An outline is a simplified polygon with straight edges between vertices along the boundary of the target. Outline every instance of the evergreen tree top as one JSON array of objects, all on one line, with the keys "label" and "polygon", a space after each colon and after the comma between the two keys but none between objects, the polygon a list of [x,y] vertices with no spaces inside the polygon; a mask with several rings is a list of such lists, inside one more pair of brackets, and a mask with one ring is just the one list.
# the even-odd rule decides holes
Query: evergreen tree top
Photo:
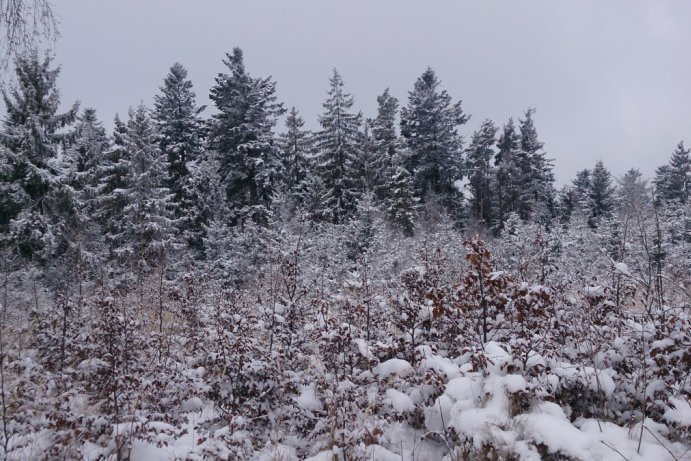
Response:
[{"label": "evergreen tree top", "polygon": [[60,98],[56,83],[61,68],[51,68],[51,59],[48,55],[41,61],[38,56],[39,52],[35,51],[24,56],[20,56],[16,61],[17,84],[8,92],[3,89],[2,94],[7,113],[3,123],[4,128],[0,134],[0,143],[13,151],[24,150],[26,155],[33,161],[39,163],[57,154],[56,143],[68,141],[70,133],[59,133],[59,130],[73,123],[77,115],[79,103],[75,102],[69,110],[62,114],[58,113]]},{"label": "evergreen tree top", "polygon": [[533,119],[533,115],[537,109],[531,107],[525,111],[523,119],[519,120],[520,126],[520,145],[522,150],[530,154],[534,154],[543,149],[544,144],[538,140],[538,136]]}]

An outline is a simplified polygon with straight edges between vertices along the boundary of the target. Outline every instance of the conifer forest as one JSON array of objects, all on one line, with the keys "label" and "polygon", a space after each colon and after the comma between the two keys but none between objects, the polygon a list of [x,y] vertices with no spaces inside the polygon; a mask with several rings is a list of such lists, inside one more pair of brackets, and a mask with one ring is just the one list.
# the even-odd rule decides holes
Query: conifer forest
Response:
[{"label": "conifer forest", "polygon": [[[376,113],[362,114],[348,88],[347,77],[335,69],[324,75],[323,108],[311,131],[297,108],[284,105],[276,94],[276,81],[247,68],[241,47],[226,53],[211,89],[194,87],[184,65],[175,62],[160,80],[151,105],[133,102],[128,114],[107,114],[60,97],[60,65],[50,54],[32,50],[12,58],[13,77],[3,89],[4,109],[0,126],[0,458],[23,460],[447,460],[691,460],[691,154],[682,140],[672,139],[652,178],[633,168],[618,178],[601,160],[560,186],[554,181],[554,163],[534,121],[535,107],[466,129],[470,116],[458,95],[446,92],[443,76],[425,67],[401,100],[386,89],[377,98]],[[209,108],[198,103],[198,92],[209,92]]]}]

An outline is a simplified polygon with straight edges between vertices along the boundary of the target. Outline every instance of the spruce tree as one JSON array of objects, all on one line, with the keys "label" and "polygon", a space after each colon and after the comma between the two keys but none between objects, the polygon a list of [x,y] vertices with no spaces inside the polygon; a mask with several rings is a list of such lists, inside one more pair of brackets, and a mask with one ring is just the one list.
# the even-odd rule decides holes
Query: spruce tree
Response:
[{"label": "spruce tree", "polygon": [[690,150],[684,148],[684,142],[680,141],[668,164],[657,169],[654,182],[657,199],[666,202],[675,202],[683,204],[687,203],[691,189],[691,159],[689,155]]},{"label": "spruce tree", "polygon": [[187,77],[187,71],[180,63],[174,63],[160,88],[161,93],[154,98],[155,104],[153,115],[158,133],[158,144],[162,154],[167,162],[167,176],[166,185],[173,195],[174,214],[186,243],[199,254],[203,251],[203,240],[210,213],[205,204],[205,178],[194,177],[201,172],[203,152],[204,123],[199,115],[205,107],[197,107],[191,81]]},{"label": "spruce tree", "polygon": [[373,165],[373,186],[377,199],[381,201],[387,199],[389,190],[385,187],[391,177],[395,172],[394,157],[398,148],[398,140],[396,130],[396,117],[398,109],[398,100],[389,93],[388,87],[377,99],[378,106],[377,111],[377,115],[370,123],[371,128],[372,148],[374,160]]},{"label": "spruce tree", "polygon": [[215,103],[218,113],[214,114],[210,135],[210,145],[218,159],[221,181],[225,189],[229,213],[229,224],[243,226],[249,219],[260,225],[266,225],[268,221],[268,213],[275,184],[281,173],[281,166],[273,131],[277,117],[284,112],[282,105],[276,102],[275,89],[276,84],[269,78],[252,78],[245,70],[242,50],[236,47],[231,54],[227,54],[224,63],[228,68],[228,74],[219,74],[209,97]]},{"label": "spruce tree", "polygon": [[154,98],[154,108],[153,117],[157,126],[159,137],[159,147],[162,153],[166,157],[168,174],[168,186],[179,204],[185,177],[189,174],[188,163],[197,161],[202,149],[202,121],[198,115],[203,108],[197,108],[195,100],[195,94],[192,89],[192,83],[187,77],[187,71],[181,64],[175,63],[170,69],[160,89],[161,93]]},{"label": "spruce tree", "polygon": [[418,205],[418,200],[415,196],[415,190],[412,177],[410,173],[405,167],[400,154],[396,154],[392,160],[391,175],[386,184],[388,195],[386,203],[386,216],[391,224],[402,231],[404,235],[410,237],[414,235],[416,213]]},{"label": "spruce tree", "polygon": [[95,203],[95,217],[106,235],[114,230],[112,217],[120,215],[127,204],[127,199],[125,192],[127,186],[126,181],[129,168],[129,157],[124,145],[127,126],[116,113],[114,120],[114,128],[110,148],[104,152],[102,161],[96,170],[97,180]]},{"label": "spruce tree", "polygon": [[560,193],[558,206],[559,210],[560,220],[564,223],[569,222],[574,215],[584,218],[588,217],[590,213],[590,194],[592,186],[591,172],[588,168],[576,172],[576,177],[571,183],[564,186]]},{"label": "spruce tree", "polygon": [[65,153],[65,166],[69,168],[70,182],[76,190],[93,193],[93,189],[97,184],[97,170],[102,163],[104,154],[110,149],[110,143],[105,129],[97,117],[95,109],[87,107],[77,119],[70,144]]},{"label": "spruce tree", "polygon": [[630,214],[640,209],[645,205],[649,203],[649,197],[647,181],[643,179],[642,173],[637,169],[632,168],[626,172],[621,179],[619,188],[617,190],[616,199],[618,207],[625,214]]},{"label": "spruce tree", "polygon": [[174,222],[170,209],[172,195],[166,184],[165,158],[158,147],[158,134],[146,108],[141,104],[135,109],[130,109],[129,116],[122,142],[124,156],[119,163],[126,172],[123,178],[123,187],[110,192],[116,195],[116,200],[125,203],[118,214],[108,216],[111,223],[106,237],[114,255],[121,264],[131,270],[141,273],[164,264],[169,252],[176,245]]},{"label": "spruce tree", "polygon": [[533,119],[535,108],[530,108],[524,112],[524,118],[519,120],[520,138],[520,148],[518,160],[521,177],[519,181],[524,192],[521,196],[521,201],[518,207],[519,213],[524,220],[533,218],[538,221],[550,221],[554,211],[554,191],[553,186],[554,178],[551,161],[547,158],[543,149],[544,145],[539,139]]},{"label": "spruce tree", "polygon": [[315,146],[318,150],[315,168],[321,179],[324,189],[324,196],[322,202],[321,218],[336,224],[344,223],[354,210],[362,187],[357,174],[357,164],[361,160],[362,152],[361,148],[362,136],[360,129],[362,122],[362,114],[349,112],[354,102],[353,97],[344,91],[344,82],[338,71],[334,68],[326,101],[322,104],[325,110],[319,119],[322,130],[315,135]]},{"label": "spruce tree", "polygon": [[22,255],[42,262],[57,249],[58,239],[56,228],[61,219],[57,194],[59,187],[59,166],[56,161],[61,146],[67,142],[71,134],[63,130],[75,121],[78,108],[77,102],[65,113],[58,113],[59,103],[59,93],[55,83],[61,69],[51,67],[51,59],[47,56],[41,61],[35,51],[17,59],[16,64],[17,81],[15,87],[2,93],[6,109],[6,115],[0,134],[0,177],[2,196],[0,200],[0,233],[3,237],[3,245],[14,245]]},{"label": "spruce tree", "polygon": [[96,221],[98,206],[99,170],[104,160],[104,155],[110,150],[110,142],[105,130],[97,117],[94,109],[86,108],[78,118],[70,145],[63,155],[60,173],[60,205],[63,218],[60,229],[63,244],[74,259],[74,266],[82,273],[85,263],[91,263],[92,267],[99,262],[102,254],[100,229]]},{"label": "spruce tree", "polygon": [[495,200],[493,188],[496,172],[491,162],[494,156],[494,146],[496,142],[497,128],[491,120],[485,120],[480,128],[473,135],[471,143],[466,151],[465,169],[469,179],[469,187],[471,192],[470,203],[470,212],[473,217],[487,226],[491,226],[493,218],[493,204]]},{"label": "spruce tree", "polygon": [[524,192],[521,188],[521,173],[519,159],[520,138],[516,130],[513,119],[509,119],[508,123],[504,125],[502,134],[501,134],[497,143],[498,152],[495,157],[495,163],[497,171],[496,184],[497,208],[497,220],[496,224],[498,229],[503,229],[505,223],[508,218],[509,214],[518,212],[520,198]]},{"label": "spruce tree", "polygon": [[445,209],[450,212],[456,212],[460,207],[460,192],[456,187],[456,182],[462,178],[462,139],[458,132],[458,127],[466,123],[469,117],[463,112],[460,101],[454,103],[446,90],[440,90],[440,82],[432,69],[428,68],[418,79],[409,95],[407,106],[401,109],[401,133],[410,152],[406,167],[412,174],[418,197],[425,199],[431,194],[436,195]]},{"label": "spruce tree", "polygon": [[280,136],[279,142],[281,153],[283,180],[290,196],[292,201],[297,205],[303,204],[306,185],[305,183],[310,169],[310,159],[312,155],[312,145],[310,132],[304,129],[304,121],[299,115],[298,111],[293,106],[288,113],[286,120],[286,132]]},{"label": "spruce tree", "polygon": [[596,227],[601,218],[610,216],[613,210],[614,204],[614,188],[612,184],[611,175],[604,165],[602,161],[598,161],[592,171],[591,176],[591,183],[589,195],[590,203],[590,216],[589,223],[592,227]]}]

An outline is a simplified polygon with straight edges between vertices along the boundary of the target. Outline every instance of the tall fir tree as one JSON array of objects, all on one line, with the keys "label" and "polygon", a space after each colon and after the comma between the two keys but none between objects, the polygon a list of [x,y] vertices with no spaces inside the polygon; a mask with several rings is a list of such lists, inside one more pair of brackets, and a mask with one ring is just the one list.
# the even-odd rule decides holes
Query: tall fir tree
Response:
[{"label": "tall fir tree", "polygon": [[591,176],[591,182],[589,195],[590,203],[590,215],[589,224],[593,227],[597,227],[597,225],[602,218],[611,216],[614,206],[614,194],[615,190],[613,186],[610,172],[607,170],[602,161],[597,161],[592,171]]},{"label": "tall fir tree", "polygon": [[480,128],[473,134],[471,142],[466,151],[465,171],[468,176],[471,196],[469,199],[470,215],[488,227],[492,226],[493,217],[494,197],[493,185],[495,181],[496,171],[492,164],[496,139],[497,128],[491,120],[485,120]]},{"label": "tall fir tree", "polygon": [[69,147],[65,151],[61,161],[60,178],[60,196],[61,212],[64,217],[60,229],[64,244],[74,261],[74,266],[82,273],[87,263],[92,269],[100,262],[103,255],[101,231],[96,220],[98,207],[99,171],[104,160],[104,155],[110,150],[110,143],[105,129],[97,118],[95,109],[86,108],[78,118]]},{"label": "tall fir tree", "polygon": [[321,218],[336,224],[344,223],[355,209],[362,187],[361,181],[357,176],[357,164],[361,161],[362,151],[361,114],[350,112],[354,102],[353,97],[344,91],[344,81],[335,68],[331,77],[326,100],[323,104],[324,112],[319,119],[322,130],[315,135],[315,146],[318,150],[315,168],[321,179],[324,189],[324,194],[321,200]]},{"label": "tall fir tree", "polygon": [[560,192],[558,203],[558,213],[563,224],[569,222],[574,215],[587,220],[590,213],[590,193],[592,186],[591,170],[587,169],[583,169],[576,173],[576,177],[571,183],[564,186]]},{"label": "tall fir tree", "polygon": [[649,190],[647,181],[643,179],[643,174],[637,169],[633,168],[628,170],[619,182],[619,186],[616,192],[616,203],[618,208],[625,213],[631,213],[635,210],[639,210],[645,205],[649,203]]},{"label": "tall fir tree", "polygon": [[[372,129],[373,119],[365,119],[362,125],[360,148],[360,155],[354,164],[355,176],[358,178],[363,192],[372,193],[379,189],[381,180],[379,172],[381,160],[378,155]],[[372,195],[373,203],[377,200]]]},{"label": "tall fir tree", "polygon": [[61,219],[57,193],[59,189],[59,167],[57,159],[61,147],[68,142],[71,134],[63,130],[74,123],[79,106],[76,102],[66,113],[58,113],[59,103],[59,92],[55,84],[61,69],[51,67],[51,59],[46,56],[42,61],[39,57],[36,51],[16,59],[16,86],[2,93],[6,109],[6,114],[0,134],[0,184],[0,232],[3,236],[3,245],[14,245],[22,255],[43,262],[56,250],[59,243],[56,228]]},{"label": "tall fir tree", "polygon": [[123,187],[111,191],[117,201],[125,204],[118,214],[109,216],[110,225],[106,237],[114,256],[125,268],[138,273],[146,272],[164,264],[170,251],[176,246],[175,223],[170,209],[172,195],[167,186],[166,161],[158,146],[158,136],[153,122],[146,107],[141,104],[135,109],[130,109],[128,121],[122,139],[123,156],[119,163],[126,173],[122,179]]},{"label": "tall fir tree", "polygon": [[103,125],[97,117],[95,109],[87,107],[78,118],[73,132],[72,139],[64,154],[65,166],[70,169],[66,174],[70,176],[70,182],[75,189],[92,195],[97,184],[97,172],[105,154],[110,149],[110,141]]},{"label": "tall fir tree", "polygon": [[276,84],[269,78],[252,78],[245,70],[242,50],[236,47],[231,54],[227,54],[224,63],[228,68],[228,73],[219,74],[209,96],[219,112],[213,115],[210,137],[210,144],[218,159],[220,177],[226,191],[226,199],[230,213],[229,224],[243,226],[249,219],[260,225],[266,225],[273,191],[281,174],[281,165],[273,130],[278,116],[284,112],[282,105],[276,102],[275,89]]},{"label": "tall fir tree", "polygon": [[160,94],[154,98],[155,104],[153,115],[157,127],[159,148],[167,163],[167,177],[166,184],[173,195],[173,210],[184,240],[198,255],[203,252],[203,241],[209,218],[209,210],[205,203],[207,186],[204,178],[195,177],[200,171],[203,160],[204,123],[199,114],[205,107],[197,107],[192,81],[188,79],[186,70],[180,63],[175,63],[170,69],[160,89]]},{"label": "tall fir tree", "polygon": [[428,68],[416,81],[413,89],[409,94],[407,106],[401,109],[401,133],[410,152],[406,167],[412,174],[417,193],[420,198],[425,199],[431,194],[436,195],[444,208],[455,215],[461,208],[460,192],[455,183],[462,178],[462,139],[458,132],[458,127],[466,123],[470,118],[462,111],[461,101],[453,103],[451,97],[446,91],[440,89],[440,82],[432,69]]},{"label": "tall fir tree", "polygon": [[374,153],[373,175],[374,181],[373,186],[376,198],[380,201],[385,200],[389,195],[386,185],[398,167],[394,165],[394,158],[398,149],[398,139],[396,129],[396,118],[398,110],[398,100],[390,94],[388,87],[382,94],[377,97],[378,108],[377,109],[377,115],[371,122],[371,127],[372,149]]},{"label": "tall fir tree", "polygon": [[519,214],[524,220],[533,219],[539,222],[548,222],[554,214],[554,207],[555,195],[553,186],[554,176],[552,169],[552,162],[547,158],[543,149],[544,145],[539,139],[533,118],[535,108],[530,108],[524,112],[524,118],[519,121],[520,138],[519,167],[521,176],[519,180],[523,192],[518,208]]},{"label": "tall fir tree", "polygon": [[111,217],[121,214],[127,202],[124,192],[126,188],[126,179],[129,168],[129,157],[124,146],[124,141],[127,131],[127,127],[117,113],[114,118],[114,126],[110,148],[104,152],[102,161],[96,171],[97,179],[95,203],[95,218],[102,228],[105,235],[113,231],[113,221]]},{"label": "tall fir tree", "polygon": [[654,181],[656,196],[659,201],[668,202],[675,202],[683,204],[687,203],[689,199],[691,191],[691,157],[689,156],[690,150],[685,148],[683,141],[680,141],[668,164],[657,169]]},{"label": "tall fir tree", "polygon": [[414,235],[416,224],[416,217],[418,205],[418,199],[415,195],[415,190],[412,177],[410,173],[405,167],[401,154],[397,152],[392,160],[391,175],[388,179],[385,185],[387,191],[386,206],[386,214],[387,218],[392,225],[402,231],[404,235],[410,237]]},{"label": "tall fir tree", "polygon": [[288,113],[285,124],[287,131],[280,136],[279,141],[281,153],[283,180],[291,199],[295,205],[301,205],[304,201],[304,197],[306,189],[306,180],[311,167],[312,147],[311,133],[304,129],[305,122],[293,106]]},{"label": "tall fir tree", "polygon": [[519,201],[523,192],[520,184],[521,173],[519,161],[520,137],[516,130],[513,119],[509,119],[508,123],[504,125],[502,133],[497,142],[497,147],[498,151],[495,157],[495,165],[497,170],[496,177],[496,190],[497,204],[496,208],[497,214],[496,223],[497,229],[502,230],[505,223],[511,213],[518,213]]}]

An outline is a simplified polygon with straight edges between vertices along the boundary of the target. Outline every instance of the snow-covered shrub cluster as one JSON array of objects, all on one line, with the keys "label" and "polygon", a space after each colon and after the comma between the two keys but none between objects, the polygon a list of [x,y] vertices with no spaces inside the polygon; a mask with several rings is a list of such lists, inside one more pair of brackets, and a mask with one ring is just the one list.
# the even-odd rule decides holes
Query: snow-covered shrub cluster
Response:
[{"label": "snow-covered shrub cluster", "polygon": [[[396,275],[391,266],[402,238],[380,228],[374,234],[384,238],[359,260],[339,261],[338,254],[348,246],[330,238],[335,228],[282,238],[255,282],[240,290],[194,271],[166,279],[152,273],[135,291],[124,293],[93,286],[81,301],[58,297],[31,307],[34,295],[16,296],[16,303],[27,303],[31,312],[24,330],[4,332],[3,403],[5,448],[12,458],[219,459],[461,459],[672,459],[682,457],[691,443],[689,316],[686,308],[640,306],[643,294],[635,294],[625,303],[616,304],[616,284],[620,276],[634,278],[632,267],[619,262],[602,271],[600,286],[582,284],[606,262],[594,251],[578,270],[568,249],[550,252],[551,267],[571,267],[571,277],[539,267],[522,281],[516,267],[541,254],[544,236],[534,236],[532,226],[519,225],[515,234],[486,243],[476,237],[465,241],[456,236],[457,251],[443,251],[433,243],[453,236],[444,231],[426,233],[410,242],[419,249]],[[513,256],[520,235],[531,235],[519,261],[512,256],[500,262],[490,251],[494,244]],[[563,245],[577,236],[567,231],[550,234],[550,245]],[[325,260],[321,246],[324,239],[332,243]]]}]

